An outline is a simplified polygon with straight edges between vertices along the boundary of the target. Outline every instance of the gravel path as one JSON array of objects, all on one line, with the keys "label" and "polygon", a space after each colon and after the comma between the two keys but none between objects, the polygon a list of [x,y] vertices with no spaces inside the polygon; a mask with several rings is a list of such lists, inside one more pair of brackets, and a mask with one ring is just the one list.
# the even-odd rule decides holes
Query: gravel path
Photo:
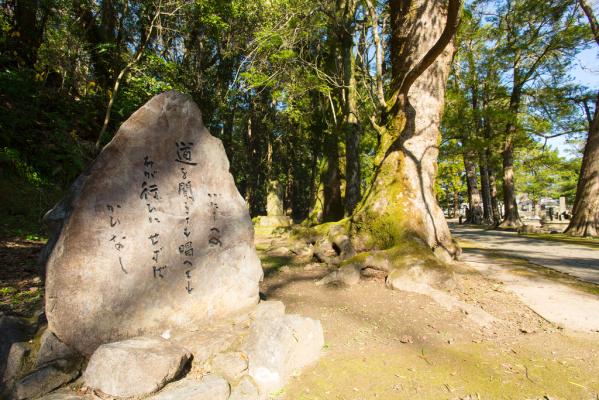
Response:
[{"label": "gravel path", "polygon": [[569,274],[585,281],[599,284],[599,251],[585,246],[553,241],[548,241],[520,236],[514,232],[497,231],[450,224],[451,231],[456,239],[461,239],[476,243],[483,249],[489,249],[502,252],[507,255],[524,258],[533,263]]}]

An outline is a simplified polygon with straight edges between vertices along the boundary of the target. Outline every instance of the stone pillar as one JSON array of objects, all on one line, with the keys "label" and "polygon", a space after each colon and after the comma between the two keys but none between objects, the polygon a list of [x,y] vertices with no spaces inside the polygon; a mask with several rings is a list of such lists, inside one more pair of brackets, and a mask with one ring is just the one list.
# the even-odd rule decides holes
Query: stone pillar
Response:
[{"label": "stone pillar", "polygon": [[565,212],[567,211],[566,204],[566,200],[564,196],[561,196],[559,199],[559,211],[560,215]]},{"label": "stone pillar", "polygon": [[267,212],[267,216],[284,216],[283,197],[283,189],[277,180],[269,181],[269,185],[267,197],[267,207],[266,205]]}]

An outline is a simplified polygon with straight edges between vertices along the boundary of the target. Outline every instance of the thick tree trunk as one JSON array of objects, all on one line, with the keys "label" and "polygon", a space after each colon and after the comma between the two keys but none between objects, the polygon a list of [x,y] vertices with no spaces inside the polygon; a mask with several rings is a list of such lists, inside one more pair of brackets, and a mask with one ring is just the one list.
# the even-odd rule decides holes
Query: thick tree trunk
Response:
[{"label": "thick tree trunk", "polygon": [[490,187],[491,203],[493,222],[494,225],[497,226],[501,223],[502,217],[500,211],[497,193],[497,189],[495,173],[489,170],[489,183]]},{"label": "thick tree trunk", "polygon": [[[457,251],[442,211],[435,198],[433,189],[436,176],[440,119],[444,104],[445,87],[450,67],[452,46],[447,46],[453,34],[461,4],[451,1],[449,13],[445,1],[393,1],[389,2],[392,28],[390,39],[394,94],[391,100],[386,123],[381,130],[381,147],[376,159],[377,167],[372,186],[354,215],[355,229],[369,239],[372,247],[385,248],[397,245],[410,238],[417,237],[438,254],[455,255]],[[453,22],[446,25],[446,19]]]},{"label": "thick tree trunk", "polygon": [[466,222],[472,224],[482,224],[483,215],[482,204],[482,200],[478,186],[476,170],[476,166],[473,160],[474,154],[466,152],[463,154],[467,184],[468,197],[469,205],[469,213]]},{"label": "thick tree trunk", "polygon": [[[347,215],[351,215],[361,199],[361,179],[360,156],[360,143],[361,129],[356,117],[357,113],[356,98],[356,80],[352,71],[347,90],[347,105],[348,109],[345,117],[344,128],[346,148],[345,147],[346,158],[345,162],[346,175],[345,205]],[[353,62],[351,68],[353,71]],[[350,58],[351,56],[351,48],[350,50]]]},{"label": "thick tree trunk", "polygon": [[17,56],[17,62],[32,69],[37,61],[38,51],[41,46],[46,24],[48,19],[50,7],[45,3],[41,3],[37,0],[16,0],[14,3],[14,21],[13,32],[9,37],[11,49]]},{"label": "thick tree trunk", "polygon": [[336,127],[340,133],[339,137],[345,139],[345,206],[346,214],[350,216],[361,198],[361,190],[360,151],[359,147],[361,131],[357,117],[357,91],[355,73],[355,60],[353,52],[356,25],[355,21],[358,1],[354,0],[336,0],[336,27],[335,33],[337,40],[337,50],[341,57],[341,66],[337,71],[343,84],[337,92],[337,99],[341,109],[341,114]]},{"label": "thick tree trunk", "polygon": [[[573,217],[565,233],[575,236],[599,236],[599,92],[598,92],[593,116],[588,107],[584,107],[587,111],[587,117],[589,121],[589,132],[584,152],[573,211]],[[599,25],[591,7],[586,0],[578,0],[581,6],[588,19],[590,27],[596,42],[599,46]]]},{"label": "thick tree trunk", "polygon": [[517,67],[514,71],[514,85],[509,105],[510,117],[506,125],[506,131],[502,156],[503,156],[503,185],[504,207],[504,219],[500,226],[504,228],[517,228],[522,226],[517,207],[514,174],[514,138],[516,134],[516,121],[520,105],[521,93],[521,89],[518,82],[518,73]]},{"label": "thick tree trunk", "polygon": [[483,206],[483,224],[491,224],[493,219],[492,218],[493,213],[491,203],[491,192],[489,180],[489,174],[487,152],[487,147],[481,151],[479,158],[480,166],[481,190]]},{"label": "thick tree trunk", "polygon": [[598,91],[594,115],[590,122],[588,138],[585,147],[574,206],[572,219],[565,233],[575,236],[599,236],[599,93]]},{"label": "thick tree trunk", "polygon": [[329,132],[326,137],[324,147],[326,160],[326,164],[321,181],[323,185],[323,199],[322,222],[326,222],[337,221],[343,218],[344,211],[341,193],[341,179],[339,169],[339,148],[337,136]]}]

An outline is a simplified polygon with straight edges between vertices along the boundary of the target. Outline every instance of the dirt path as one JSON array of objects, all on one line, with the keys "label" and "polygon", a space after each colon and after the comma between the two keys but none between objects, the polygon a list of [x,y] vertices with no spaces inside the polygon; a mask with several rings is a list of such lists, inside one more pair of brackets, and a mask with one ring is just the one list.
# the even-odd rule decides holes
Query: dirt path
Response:
[{"label": "dirt path", "polygon": [[454,224],[450,228],[455,238],[475,243],[482,249],[489,249],[502,252],[507,255],[524,258],[536,264],[559,271],[589,282],[599,284],[599,250],[579,245],[553,241],[548,241],[521,236],[514,232],[497,231]]},{"label": "dirt path", "polygon": [[295,312],[321,320],[325,333],[326,348],[320,361],[297,377],[276,397],[283,399],[534,399],[599,399],[599,334],[578,332],[563,329],[539,316],[502,282],[488,277],[470,265],[458,265],[454,277],[457,286],[446,294],[490,314],[496,319],[488,328],[477,324],[464,312],[458,309],[446,310],[428,296],[386,289],[382,280],[367,280],[353,287],[316,286],[315,281],[327,273],[327,267],[295,256],[288,250],[294,247],[290,239],[257,236],[257,246],[263,261],[265,272],[262,292],[266,298],[284,300],[289,312]]}]

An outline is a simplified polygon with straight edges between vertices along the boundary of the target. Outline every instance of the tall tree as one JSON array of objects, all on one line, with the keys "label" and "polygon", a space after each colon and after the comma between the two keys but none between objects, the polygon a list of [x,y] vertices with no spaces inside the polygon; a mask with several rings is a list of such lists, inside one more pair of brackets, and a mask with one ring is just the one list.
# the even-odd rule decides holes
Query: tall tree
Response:
[{"label": "tall tree", "polygon": [[411,237],[418,237],[431,248],[441,248],[445,255],[454,255],[457,250],[433,191],[437,168],[436,161],[438,152],[440,116],[443,109],[445,87],[453,51],[449,47],[457,28],[462,7],[461,1],[390,0],[389,7],[391,29],[389,39],[392,76],[389,92],[384,103],[379,100],[379,119],[370,119],[380,135],[380,143],[376,158],[377,169],[371,186],[354,217],[357,233],[372,237],[379,237],[379,246],[393,246],[403,239]]},{"label": "tall tree", "polygon": [[[585,147],[573,211],[572,219],[565,233],[575,236],[599,236],[599,92],[598,90],[593,113],[587,103],[585,109],[589,125],[587,141]],[[587,18],[594,38],[599,47],[599,25],[590,5],[586,0],[578,0]]]},{"label": "tall tree", "polygon": [[535,0],[508,0],[498,7],[500,17],[497,34],[504,33],[499,51],[504,57],[507,76],[511,76],[511,90],[507,112],[502,153],[503,175],[504,219],[500,226],[510,228],[522,226],[516,201],[516,184],[514,178],[514,151],[519,133],[519,119],[526,88],[537,82],[541,82],[545,73],[551,74],[562,69],[575,50],[581,38],[576,9],[571,3],[558,0],[547,1]]}]

